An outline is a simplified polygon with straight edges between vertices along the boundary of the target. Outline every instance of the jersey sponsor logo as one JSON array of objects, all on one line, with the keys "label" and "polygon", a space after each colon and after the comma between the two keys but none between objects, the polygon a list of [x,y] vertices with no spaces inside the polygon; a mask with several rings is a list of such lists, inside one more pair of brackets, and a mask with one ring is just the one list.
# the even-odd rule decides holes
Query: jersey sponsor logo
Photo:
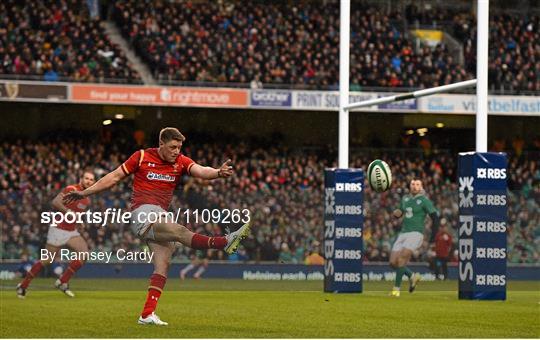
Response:
[{"label": "jersey sponsor logo", "polygon": [[343,259],[358,260],[362,258],[362,252],[359,250],[352,250],[336,249],[335,252],[335,259]]},{"label": "jersey sponsor logo", "polygon": [[506,195],[477,195],[476,198],[477,198],[476,203],[478,205],[502,206],[506,205]]},{"label": "jersey sponsor logo", "polygon": [[337,205],[335,208],[335,214],[340,215],[346,214],[349,215],[362,215],[362,206],[358,205]]},{"label": "jersey sponsor logo", "polygon": [[506,173],[506,169],[496,168],[477,168],[477,178],[480,179],[506,179],[507,177]]},{"label": "jersey sponsor logo", "polygon": [[506,249],[504,248],[487,248],[479,247],[477,248],[476,249],[476,258],[481,259],[505,259],[506,257]]},{"label": "jersey sponsor logo", "polygon": [[334,273],[334,281],[337,282],[349,282],[353,283],[360,282],[362,278],[360,273],[341,272],[338,272]]},{"label": "jersey sponsor logo", "polygon": [[362,190],[362,184],[360,183],[336,183],[336,191],[339,192],[361,192]]},{"label": "jersey sponsor logo", "polygon": [[486,221],[477,221],[476,224],[476,231],[479,232],[487,232],[502,233],[506,232],[507,228],[506,227],[506,222]]},{"label": "jersey sponsor logo", "polygon": [[147,175],[147,179],[149,180],[153,180],[169,182],[173,182],[177,179],[175,178],[177,177],[166,174],[162,174],[151,172],[150,171]]},{"label": "jersey sponsor logo", "polygon": [[492,286],[504,286],[506,283],[506,276],[504,275],[476,275],[476,285],[481,286],[489,285]]},{"label": "jersey sponsor logo", "polygon": [[335,232],[336,236],[336,238],[350,237],[354,238],[358,238],[362,237],[362,229],[358,228],[336,228]]}]

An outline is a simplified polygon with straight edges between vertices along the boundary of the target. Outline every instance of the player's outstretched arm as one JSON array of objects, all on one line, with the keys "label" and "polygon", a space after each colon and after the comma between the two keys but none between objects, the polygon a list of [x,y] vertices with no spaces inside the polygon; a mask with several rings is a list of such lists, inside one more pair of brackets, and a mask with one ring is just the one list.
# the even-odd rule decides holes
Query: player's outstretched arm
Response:
[{"label": "player's outstretched arm", "polygon": [[117,169],[109,173],[96,182],[95,184],[89,187],[82,191],[73,191],[65,194],[63,200],[64,204],[68,204],[71,202],[82,199],[82,198],[93,195],[102,191],[104,191],[112,187],[127,176],[121,168],[122,167],[118,167]]},{"label": "player's outstretched arm", "polygon": [[190,170],[191,176],[198,178],[209,180],[219,178],[227,178],[233,175],[234,171],[231,164],[232,161],[229,159],[221,165],[219,169],[211,168],[213,167],[203,166],[196,164],[192,165]]},{"label": "player's outstretched arm", "polygon": [[54,208],[58,211],[64,213],[68,212],[68,208],[64,205],[63,201],[63,197],[66,195],[62,192],[61,192],[56,195],[56,196],[52,201],[51,203]]}]

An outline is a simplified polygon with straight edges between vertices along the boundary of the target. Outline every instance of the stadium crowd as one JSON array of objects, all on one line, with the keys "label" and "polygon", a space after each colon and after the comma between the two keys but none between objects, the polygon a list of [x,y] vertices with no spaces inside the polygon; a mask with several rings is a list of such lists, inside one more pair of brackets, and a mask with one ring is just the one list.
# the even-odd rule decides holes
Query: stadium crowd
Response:
[{"label": "stadium crowd", "polygon": [[[525,13],[518,15],[500,10],[490,15],[489,30],[489,79],[490,89],[504,91],[508,93],[523,92],[531,93],[540,91],[540,44],[540,15]],[[449,33],[463,44],[463,53],[466,71],[471,74],[476,74],[476,19],[472,12],[457,6],[447,6],[443,8],[432,6],[423,7],[413,2],[405,7],[405,17],[408,23],[414,27],[417,23],[422,27],[441,29]]]},{"label": "stadium crowd", "polygon": [[[127,0],[115,2],[115,19],[125,36],[149,65],[159,80],[176,81],[219,82],[307,85],[318,88],[336,87],[338,82],[339,9],[335,3],[298,3],[292,6],[284,2],[228,2],[190,3],[162,2],[150,4]],[[455,63],[444,46],[440,45],[434,49],[424,46],[417,52],[412,40],[405,37],[400,28],[401,16],[397,13],[386,15],[380,9],[354,2],[351,17],[351,82],[353,90],[366,86],[391,87],[427,87],[464,80],[471,77],[459,64]]]},{"label": "stadium crowd", "polygon": [[[489,54],[490,62],[488,67],[490,87],[511,92],[520,92],[525,91],[539,93],[540,89],[540,16],[534,15],[524,17],[506,14],[494,16],[490,21],[490,31]],[[463,40],[464,48],[465,66],[468,72],[474,74],[476,69],[476,20],[470,15],[462,14],[454,18],[454,26],[463,33],[458,35]]]},{"label": "stadium crowd", "polygon": [[[260,2],[229,2],[191,3],[161,2],[149,4],[128,0],[115,2],[114,18],[125,36],[149,65],[160,81],[177,81],[251,83],[255,88],[264,84],[289,84],[321,88],[336,87],[338,79],[339,10],[334,3],[297,3],[293,7],[283,2],[266,3]],[[351,13],[351,88],[357,90],[363,87],[430,87],[472,78],[475,73],[475,43],[476,35],[474,17],[469,11],[460,12],[451,9],[411,10],[411,5],[403,11],[395,11],[387,14],[385,10],[360,2],[354,2]],[[520,91],[540,91],[538,52],[538,16],[524,17],[516,15],[495,15],[491,20],[490,51],[490,83],[495,90]],[[404,21],[411,25],[419,19],[423,22],[449,21],[451,30],[464,45],[464,65],[459,64],[442,42],[433,48],[421,43],[420,47],[403,31]]]},{"label": "stadium crowd", "polygon": [[122,50],[110,41],[104,30],[102,21],[97,18],[91,18],[86,5],[83,1],[75,0],[48,1],[7,0],[0,2],[0,74],[8,74],[18,76],[32,76],[34,80],[89,82],[112,82],[118,79],[132,83],[141,83],[140,77],[136,71],[132,69]]},{"label": "stadium crowd", "polygon": [[[187,144],[183,152],[202,164],[218,166],[223,157],[231,157],[237,172],[233,179],[207,182],[187,178],[173,201],[172,209],[250,209],[254,233],[244,242],[237,255],[227,258],[223,252],[213,252],[212,259],[235,261],[278,261],[288,263],[303,263],[308,255],[322,251],[321,244],[323,233],[323,191],[322,174],[325,166],[332,166],[333,153],[321,149],[295,150],[280,146],[261,144],[257,146],[240,143],[224,144],[210,142],[194,146]],[[48,225],[40,223],[40,212],[51,210],[50,201],[64,186],[78,181],[77,175],[84,166],[94,165],[98,177],[119,166],[134,150],[131,143],[102,144],[98,143],[90,145],[79,139],[34,142],[20,140],[0,143],[0,154],[6,161],[0,164],[0,226],[1,232],[0,255],[2,259],[22,258],[23,253],[35,258],[46,239]],[[416,150],[399,150],[383,153],[363,150],[353,152],[351,167],[364,167],[375,157],[389,160],[394,178],[393,189],[380,195],[367,188],[365,192],[364,261],[387,261],[392,244],[401,224],[391,216],[412,177],[422,178],[428,195],[440,210],[442,223],[447,224],[456,243],[458,201],[455,177],[456,159],[449,153],[435,153],[428,158]],[[525,154],[520,157],[512,157],[509,164],[509,200],[508,257],[510,262],[537,263],[540,259],[540,161]],[[103,227],[88,225],[80,229],[92,250],[114,251],[121,248],[135,250],[145,247],[124,224],[110,223]],[[128,209],[131,190],[129,178],[110,191],[93,198],[92,211],[104,211],[107,207]],[[187,226],[202,233],[216,235],[223,234],[225,225],[196,223],[192,221]],[[175,259],[187,260],[191,253],[189,249],[180,246]],[[415,260],[426,260],[425,251]],[[425,242],[424,250],[430,246]]]},{"label": "stadium crowd", "polygon": [[[298,2],[292,6],[286,2],[232,1],[187,1],[177,2],[167,1],[145,2],[129,0],[120,0],[110,4],[113,19],[125,38],[150,68],[155,78],[162,83],[197,82],[206,85],[213,83],[258,87],[291,86],[322,89],[337,88],[338,81],[339,9],[335,2]],[[471,11],[443,8],[420,9],[414,5],[389,10],[360,1],[352,3],[351,20],[351,90],[359,90],[365,87],[430,87],[473,78],[476,66],[476,23]],[[81,0],[60,0],[20,1],[8,0],[0,3],[0,73],[21,76],[35,76],[48,81],[67,79],[71,81],[141,83],[140,76],[131,66],[120,48],[111,43],[103,28],[108,10],[102,10],[101,19],[91,15],[86,3]],[[503,90],[509,93],[540,91],[539,32],[539,17],[534,15],[505,14],[492,15],[490,26],[490,90]],[[446,23],[441,28],[450,33],[463,44],[464,63],[460,64],[455,54],[442,42],[433,48],[423,43],[418,45],[404,27],[412,27],[418,20],[421,24]]]}]

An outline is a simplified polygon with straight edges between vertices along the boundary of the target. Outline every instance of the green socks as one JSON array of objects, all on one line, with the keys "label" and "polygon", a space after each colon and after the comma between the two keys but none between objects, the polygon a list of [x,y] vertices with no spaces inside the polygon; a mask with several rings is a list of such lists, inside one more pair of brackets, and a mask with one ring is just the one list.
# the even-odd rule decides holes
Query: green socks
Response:
[{"label": "green socks", "polygon": [[398,288],[401,286],[402,279],[403,275],[405,275],[410,279],[413,274],[413,272],[407,267],[401,267],[396,269],[395,285],[394,286]]},{"label": "green socks", "polygon": [[413,273],[408,267],[402,267],[403,271],[403,275],[404,274],[410,279],[412,277]]}]

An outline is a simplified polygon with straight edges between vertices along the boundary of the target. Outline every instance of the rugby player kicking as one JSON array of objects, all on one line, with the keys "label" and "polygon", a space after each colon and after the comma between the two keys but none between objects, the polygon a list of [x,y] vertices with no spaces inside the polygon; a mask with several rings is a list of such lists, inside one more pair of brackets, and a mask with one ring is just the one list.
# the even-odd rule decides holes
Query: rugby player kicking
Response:
[{"label": "rugby player kicking", "polygon": [[66,202],[83,199],[89,196],[111,188],[123,179],[132,174],[134,175],[131,204],[132,214],[131,229],[138,237],[147,242],[150,249],[154,254],[153,260],[154,271],[150,278],[146,302],[138,321],[139,324],[168,325],[155,314],[157,303],[166,283],[170,260],[177,242],[194,249],[222,249],[230,254],[235,252],[241,240],[249,234],[249,222],[245,224],[236,231],[227,235],[219,237],[209,237],[191,232],[186,227],[171,221],[158,221],[152,224],[148,219],[149,213],[165,213],[171,202],[175,188],[184,174],[203,179],[210,180],[221,178],[227,178],[233,175],[233,170],[229,159],[218,169],[197,164],[191,159],[180,153],[185,138],[178,129],[169,127],[161,130],[159,136],[159,147],[140,150],[131,155],[129,159],[116,169],[102,178],[92,186],[81,191],[70,192],[65,197]]},{"label": "rugby player kicking", "polygon": [[[47,259],[41,259],[34,263],[31,268],[26,274],[22,282],[17,285],[16,290],[18,298],[25,298],[29,286],[33,278],[37,276],[44,266],[52,264],[55,256],[61,248],[66,247],[76,252],[88,252],[88,247],[87,243],[77,230],[77,223],[70,223],[63,221],[56,226],[50,226],[48,232],[46,244],[46,248],[48,253]],[[78,184],[70,185],[64,188],[52,201],[52,205],[56,210],[65,214],[69,211],[75,212],[83,212],[87,210],[90,204],[90,199],[87,197],[76,202],[64,203],[61,198],[70,192],[85,190],[95,183],[95,175],[91,169],[85,169]],[[79,260],[72,260],[69,264],[67,269],[55,283],[55,287],[70,297],[75,297],[74,293],[70,290],[68,282],[71,278],[83,265],[85,261]]]},{"label": "rugby player kicking", "polygon": [[421,180],[413,179],[410,183],[410,193],[402,198],[399,208],[392,213],[397,218],[403,217],[402,228],[392,248],[390,258],[390,264],[396,271],[395,283],[390,296],[400,297],[400,288],[403,276],[406,275],[409,279],[409,292],[413,293],[420,279],[420,275],[411,271],[407,266],[413,253],[421,247],[424,239],[425,218],[428,214],[432,221],[432,226],[431,241],[432,243],[439,227],[439,217],[438,212],[431,201],[426,197]]}]

